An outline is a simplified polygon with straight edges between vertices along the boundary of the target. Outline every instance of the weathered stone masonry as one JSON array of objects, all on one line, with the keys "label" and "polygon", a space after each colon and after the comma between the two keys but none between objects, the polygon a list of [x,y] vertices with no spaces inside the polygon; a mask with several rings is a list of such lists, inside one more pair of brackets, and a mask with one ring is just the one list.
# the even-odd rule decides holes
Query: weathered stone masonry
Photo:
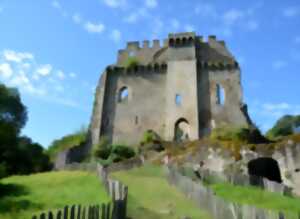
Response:
[{"label": "weathered stone masonry", "polygon": [[[166,140],[172,140],[176,138],[193,140],[209,134],[212,129],[223,124],[227,124],[239,126],[248,126],[250,121],[242,101],[242,92],[240,78],[240,69],[238,64],[226,47],[224,41],[218,41],[215,36],[210,36],[207,42],[201,37],[191,33],[184,33],[170,34],[161,47],[159,40],[154,40],[150,48],[150,41],[144,41],[142,46],[137,42],[129,42],[126,49],[119,50],[116,64],[109,65],[101,76],[96,92],[93,113],[89,130],[91,146],[97,144],[102,136],[107,136],[113,143],[136,144],[140,141],[145,131],[152,130]],[[126,68],[126,62],[134,57],[138,62],[138,66]]]}]

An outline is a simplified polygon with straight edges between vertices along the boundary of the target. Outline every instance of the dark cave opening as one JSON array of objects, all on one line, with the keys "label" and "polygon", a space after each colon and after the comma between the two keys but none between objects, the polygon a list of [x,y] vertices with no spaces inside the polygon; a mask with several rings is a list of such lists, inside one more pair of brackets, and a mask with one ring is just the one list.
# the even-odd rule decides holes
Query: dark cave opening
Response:
[{"label": "dark cave opening", "polygon": [[261,177],[264,177],[272,181],[279,182],[277,183],[282,183],[281,175],[279,166],[277,161],[272,158],[268,157],[262,157],[249,161],[248,164],[248,173],[250,176],[250,184],[256,186],[261,186],[263,182]]}]

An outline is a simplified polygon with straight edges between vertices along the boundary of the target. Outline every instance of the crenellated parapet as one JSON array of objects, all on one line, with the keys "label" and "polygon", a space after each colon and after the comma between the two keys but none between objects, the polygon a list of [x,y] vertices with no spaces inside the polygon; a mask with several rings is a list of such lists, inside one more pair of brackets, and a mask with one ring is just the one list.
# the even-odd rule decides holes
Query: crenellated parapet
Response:
[{"label": "crenellated parapet", "polygon": [[201,61],[203,62],[198,62],[198,66],[200,69],[213,70],[230,70],[239,69],[239,65],[238,62],[229,63],[223,62],[205,62]]},{"label": "crenellated parapet", "polygon": [[108,66],[106,69],[107,73],[112,74],[110,73],[125,74],[134,74],[153,73],[166,73],[167,71],[167,64],[165,63],[153,63],[155,64],[142,65],[138,65],[130,67],[111,66]]}]

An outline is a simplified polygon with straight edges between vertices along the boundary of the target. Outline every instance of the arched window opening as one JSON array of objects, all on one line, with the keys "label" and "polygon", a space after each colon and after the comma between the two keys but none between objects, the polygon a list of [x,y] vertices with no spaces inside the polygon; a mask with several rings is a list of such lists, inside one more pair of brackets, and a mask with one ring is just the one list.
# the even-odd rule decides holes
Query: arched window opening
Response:
[{"label": "arched window opening", "polygon": [[216,87],[217,103],[218,105],[222,105],[222,107],[225,103],[225,89],[219,84],[217,84]]},{"label": "arched window opening", "polygon": [[126,87],[124,87],[120,89],[118,98],[119,102],[123,102],[128,100],[128,94],[129,96],[128,88]]},{"label": "arched window opening", "polygon": [[175,99],[175,103],[177,106],[181,106],[182,104],[182,98],[180,94],[176,94]]},{"label": "arched window opening", "polygon": [[183,141],[189,140],[190,134],[190,129],[189,124],[187,120],[183,118],[180,118],[175,124],[174,136],[174,140],[178,142],[182,142]]}]

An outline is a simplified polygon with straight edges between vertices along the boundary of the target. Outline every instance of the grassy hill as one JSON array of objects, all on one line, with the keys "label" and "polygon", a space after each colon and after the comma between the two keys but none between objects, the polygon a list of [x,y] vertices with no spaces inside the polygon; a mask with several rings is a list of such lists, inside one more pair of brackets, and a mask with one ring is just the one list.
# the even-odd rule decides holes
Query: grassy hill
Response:
[{"label": "grassy hill", "polygon": [[194,202],[188,199],[174,187],[169,185],[160,166],[147,165],[140,168],[133,169],[129,171],[125,171],[117,172],[112,175],[116,179],[120,180],[125,184],[129,186],[128,209],[128,216],[132,218],[153,219],[166,219],[183,218],[183,216],[188,216],[192,218],[211,219],[207,212],[198,208]]},{"label": "grassy hill", "polygon": [[57,172],[36,174],[27,176],[14,176],[0,180],[0,219],[22,219],[31,218],[33,214],[35,214],[44,210],[53,209],[60,209],[66,205],[77,204],[87,205],[104,203],[109,201],[109,198],[100,183],[96,175],[90,173],[77,171],[76,172],[63,171]]}]

